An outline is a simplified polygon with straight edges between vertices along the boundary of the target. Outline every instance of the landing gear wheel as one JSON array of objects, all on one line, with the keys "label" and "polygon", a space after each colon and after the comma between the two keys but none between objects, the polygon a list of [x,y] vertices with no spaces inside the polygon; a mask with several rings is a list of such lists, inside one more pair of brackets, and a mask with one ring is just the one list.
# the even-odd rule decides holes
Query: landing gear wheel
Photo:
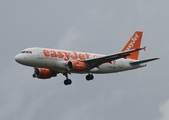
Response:
[{"label": "landing gear wheel", "polygon": [[36,76],[36,74],[31,75],[33,76],[34,79]]},{"label": "landing gear wheel", "polygon": [[66,79],[64,82],[65,85],[69,85],[73,82],[69,79]]},{"label": "landing gear wheel", "polygon": [[94,79],[94,76],[91,74],[90,74],[86,76],[86,80],[89,80],[87,81],[92,80]]}]

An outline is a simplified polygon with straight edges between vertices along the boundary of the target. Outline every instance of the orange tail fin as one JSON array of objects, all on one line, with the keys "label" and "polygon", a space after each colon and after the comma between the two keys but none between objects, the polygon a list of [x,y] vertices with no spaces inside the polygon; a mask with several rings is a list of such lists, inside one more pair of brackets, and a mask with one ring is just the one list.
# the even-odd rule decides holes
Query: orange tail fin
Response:
[{"label": "orange tail fin", "polygon": [[[140,48],[141,40],[142,40],[142,36],[143,32],[139,31],[136,31],[127,43],[122,50],[122,52],[125,51],[137,48]],[[134,60],[138,60],[139,52],[140,51],[136,51],[136,52],[131,53],[129,57],[128,55],[127,58],[134,59]]]}]

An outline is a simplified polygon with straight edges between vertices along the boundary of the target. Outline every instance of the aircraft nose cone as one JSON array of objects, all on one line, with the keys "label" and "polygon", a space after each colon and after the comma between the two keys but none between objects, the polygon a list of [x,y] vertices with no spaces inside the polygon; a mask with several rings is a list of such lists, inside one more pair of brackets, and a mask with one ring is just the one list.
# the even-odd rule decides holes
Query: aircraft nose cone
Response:
[{"label": "aircraft nose cone", "polygon": [[15,57],[15,61],[19,63],[23,62],[22,61],[22,59],[20,55],[16,55]]}]

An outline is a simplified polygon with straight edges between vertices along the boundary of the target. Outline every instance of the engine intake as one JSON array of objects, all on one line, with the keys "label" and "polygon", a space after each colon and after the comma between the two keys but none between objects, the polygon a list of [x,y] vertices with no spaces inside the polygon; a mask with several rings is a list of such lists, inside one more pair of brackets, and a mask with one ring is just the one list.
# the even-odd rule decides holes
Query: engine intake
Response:
[{"label": "engine intake", "polygon": [[67,65],[67,69],[70,71],[82,71],[86,70],[86,64],[87,63],[78,61],[72,60],[74,61],[69,61]]}]

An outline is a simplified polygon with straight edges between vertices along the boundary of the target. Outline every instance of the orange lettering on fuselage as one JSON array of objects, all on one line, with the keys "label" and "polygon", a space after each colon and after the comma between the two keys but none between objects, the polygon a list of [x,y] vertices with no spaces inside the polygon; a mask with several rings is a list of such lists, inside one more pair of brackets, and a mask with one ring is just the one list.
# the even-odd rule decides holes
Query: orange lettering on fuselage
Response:
[{"label": "orange lettering on fuselage", "polygon": [[47,50],[43,50],[43,54],[47,57],[49,57],[50,56],[50,52]]},{"label": "orange lettering on fuselage", "polygon": [[79,57],[80,60],[84,60],[85,58],[84,54],[82,54],[80,53],[78,57]]},{"label": "orange lettering on fuselage", "polygon": [[58,57],[61,58],[65,57],[64,56],[62,52],[60,51],[56,52],[58,53]]},{"label": "orange lettering on fuselage", "polygon": [[[87,53],[83,54],[85,53],[79,53],[79,54],[76,52],[68,52],[62,51],[48,50],[44,49],[46,50],[43,50],[43,53],[45,57],[58,58],[64,58],[65,61],[67,61],[71,59],[76,60],[77,59],[82,60],[89,59],[90,58],[90,54]],[[97,57],[95,54],[93,57]]]},{"label": "orange lettering on fuselage", "polygon": [[90,58],[90,54],[86,54],[88,53],[84,54],[88,60]]},{"label": "orange lettering on fuselage", "polygon": [[70,52],[62,52],[66,55],[65,56],[64,60],[67,61],[70,59]]},{"label": "orange lettering on fuselage", "polygon": [[54,50],[50,50],[51,56],[52,57],[56,58],[57,56],[56,52]]},{"label": "orange lettering on fuselage", "polygon": [[70,56],[72,57],[71,58],[75,60],[76,58],[77,60],[78,56],[76,52],[72,52],[75,54]]}]

